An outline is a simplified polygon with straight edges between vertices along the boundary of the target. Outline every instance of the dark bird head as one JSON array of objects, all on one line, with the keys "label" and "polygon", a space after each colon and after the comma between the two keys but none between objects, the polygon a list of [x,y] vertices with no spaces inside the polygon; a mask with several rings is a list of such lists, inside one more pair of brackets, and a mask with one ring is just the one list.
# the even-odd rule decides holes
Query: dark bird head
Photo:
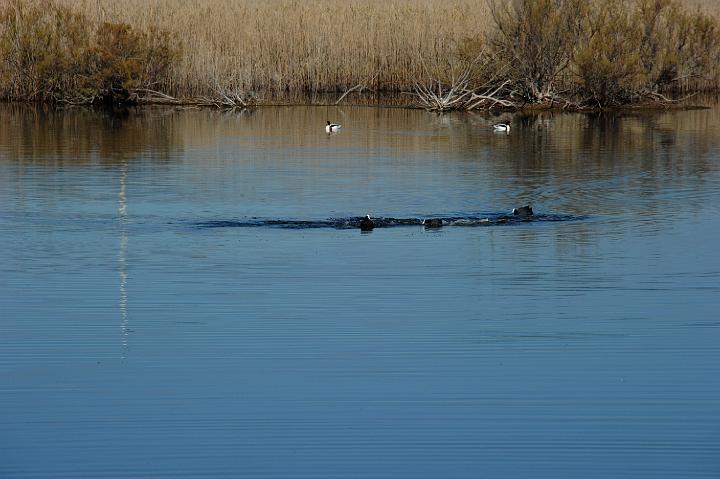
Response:
[{"label": "dark bird head", "polygon": [[518,208],[513,208],[512,213],[513,215],[517,216],[521,216],[528,217],[533,215],[534,214],[531,206],[530,205],[526,205]]},{"label": "dark bird head", "polygon": [[434,218],[430,219],[426,219],[422,221],[422,224],[427,228],[440,228],[443,224],[443,223],[442,219],[437,218]]},{"label": "dark bird head", "polygon": [[368,214],[363,218],[362,218],[359,225],[362,232],[363,231],[369,231],[373,229],[375,225],[371,218],[369,214]]}]

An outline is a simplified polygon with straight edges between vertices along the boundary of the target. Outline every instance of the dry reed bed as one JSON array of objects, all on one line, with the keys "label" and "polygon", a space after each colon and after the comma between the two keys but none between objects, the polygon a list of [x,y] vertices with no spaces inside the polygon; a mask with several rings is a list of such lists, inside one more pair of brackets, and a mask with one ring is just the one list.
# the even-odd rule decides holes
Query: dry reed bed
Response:
[{"label": "dry reed bed", "polygon": [[93,22],[123,22],[144,30],[154,26],[175,33],[182,49],[181,61],[174,67],[167,90],[182,96],[206,95],[212,93],[217,86],[276,91],[303,90],[340,92],[361,83],[372,89],[402,91],[409,90],[425,69],[447,64],[458,42],[481,33],[489,23],[487,6],[483,0],[402,0],[387,1],[367,0],[333,1],[323,0],[214,0],[187,2],[179,0],[128,0],[121,2],[109,0],[61,0],[60,2],[85,15]]},{"label": "dry reed bed", "polygon": [[[168,31],[177,54],[169,64],[168,71],[142,83],[132,85],[147,87],[179,97],[212,97],[211,101],[240,92],[257,92],[266,99],[294,95],[298,92],[333,92],[338,94],[357,86],[377,91],[412,92],[419,82],[428,82],[431,78],[445,82],[462,68],[495,25],[487,0],[345,0],[341,2],[324,0],[123,0],[0,0],[0,9],[3,3],[17,5],[19,10],[47,9],[48,5],[61,5],[82,16],[91,37],[102,23],[127,24],[135,31],[150,35],[154,31]],[[720,3],[713,0],[678,0],[690,10],[700,9],[714,15],[720,15]],[[33,90],[26,97],[38,99]],[[4,97],[14,97],[5,91]]]}]

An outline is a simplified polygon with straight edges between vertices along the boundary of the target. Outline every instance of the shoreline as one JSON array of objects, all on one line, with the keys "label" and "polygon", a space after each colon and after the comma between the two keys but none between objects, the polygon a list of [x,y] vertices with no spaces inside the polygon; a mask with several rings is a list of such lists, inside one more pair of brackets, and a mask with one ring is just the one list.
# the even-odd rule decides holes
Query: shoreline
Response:
[{"label": "shoreline", "polygon": [[[352,0],[349,8],[329,13],[320,0],[301,2],[259,3],[230,0],[200,9],[177,0],[169,0],[160,8],[150,8],[139,0],[131,6],[104,0],[83,3],[79,0],[15,0],[0,7],[0,99],[68,104],[162,104],[227,108],[295,104],[339,105],[347,97],[357,104],[376,105],[392,95],[391,106],[424,108],[431,111],[524,111],[528,110],[611,111],[618,109],[675,109],[678,102],[669,97],[720,91],[720,15],[689,8],[685,0],[621,0],[608,10],[603,1],[556,0],[548,1],[520,0],[516,2],[462,0],[417,2],[406,0],[381,5],[363,0]],[[439,12],[452,13],[452,22]]]},{"label": "shoreline", "polygon": [[[46,106],[60,110],[66,108],[85,108],[93,110],[120,110],[141,107],[168,107],[184,109],[205,109],[223,111],[237,111],[258,109],[272,107],[364,107],[384,109],[396,109],[423,110],[440,115],[450,113],[586,113],[616,113],[644,111],[685,111],[711,109],[712,107],[706,104],[690,103],[682,99],[667,103],[644,102],[624,105],[597,107],[567,106],[556,102],[540,104],[530,104],[518,107],[504,107],[477,109],[457,109],[441,111],[431,110],[407,100],[407,95],[392,93],[361,97],[359,101],[345,101],[341,102],[313,100],[314,95],[307,95],[307,100],[282,100],[276,99],[266,102],[260,101],[251,104],[230,106],[211,102],[206,99],[186,98],[175,99],[171,102],[166,101],[146,100],[127,102],[103,103],[79,103],[44,101],[0,100],[0,104],[13,105],[29,105]],[[705,93],[692,96],[695,98],[699,95],[708,98],[720,98],[720,93]],[[405,101],[398,101],[401,95]]]}]

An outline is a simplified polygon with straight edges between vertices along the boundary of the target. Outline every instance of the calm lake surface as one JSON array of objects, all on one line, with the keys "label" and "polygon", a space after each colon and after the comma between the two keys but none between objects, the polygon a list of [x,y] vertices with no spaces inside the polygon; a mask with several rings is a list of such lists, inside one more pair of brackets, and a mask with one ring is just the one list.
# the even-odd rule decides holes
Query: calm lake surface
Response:
[{"label": "calm lake surface", "polygon": [[[718,478],[720,466],[720,109],[617,115],[550,114],[538,116],[439,115],[403,109],[289,107],[265,108],[245,114],[200,110],[142,109],[117,114],[0,105],[0,478],[214,477],[405,478]],[[419,225],[384,225],[367,234],[349,226],[366,212],[377,218],[496,218],[523,204],[532,203],[537,221],[425,229]],[[489,124],[510,119],[511,134],[494,134]],[[337,136],[323,133],[327,118],[345,125]]]}]

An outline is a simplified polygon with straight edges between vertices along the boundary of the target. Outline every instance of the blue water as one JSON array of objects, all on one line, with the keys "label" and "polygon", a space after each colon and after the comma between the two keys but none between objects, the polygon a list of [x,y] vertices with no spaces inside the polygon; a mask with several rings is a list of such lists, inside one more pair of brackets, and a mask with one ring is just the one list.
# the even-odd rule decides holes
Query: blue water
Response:
[{"label": "blue water", "polygon": [[[720,259],[720,109],[623,115],[437,115],[410,109],[267,107],[248,114],[195,110],[143,109],[117,113],[0,106],[0,478],[232,477],[685,478],[720,476]],[[497,219],[530,202],[536,219],[427,229],[416,223],[427,217]],[[353,222],[364,217],[412,219],[416,224],[387,224],[362,234]],[[488,125],[501,120],[513,122],[511,135],[494,133]],[[345,125],[340,134],[327,136],[322,129],[327,118]]]}]

